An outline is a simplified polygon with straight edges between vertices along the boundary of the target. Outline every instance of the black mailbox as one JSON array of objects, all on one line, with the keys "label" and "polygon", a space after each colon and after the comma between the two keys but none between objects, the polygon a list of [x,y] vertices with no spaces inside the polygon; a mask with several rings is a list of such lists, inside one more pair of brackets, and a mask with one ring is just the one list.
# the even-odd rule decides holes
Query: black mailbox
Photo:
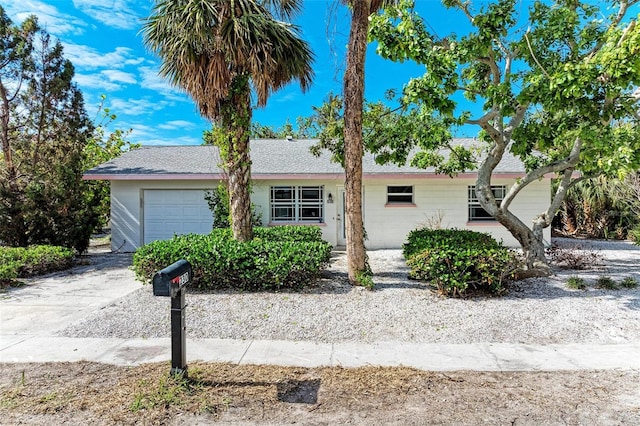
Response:
[{"label": "black mailbox", "polygon": [[186,305],[185,296],[186,290],[184,287],[192,280],[193,276],[191,264],[185,260],[180,260],[157,272],[153,277],[153,292],[154,296],[166,296],[171,297],[171,325],[172,367],[170,373],[173,375],[179,374],[186,377],[187,373],[186,354],[186,334],[185,317]]},{"label": "black mailbox", "polygon": [[178,261],[156,273],[153,277],[153,292],[154,296],[164,296],[174,298],[177,294],[185,285],[191,281],[193,275],[192,272],[192,268],[189,262],[183,259]]}]

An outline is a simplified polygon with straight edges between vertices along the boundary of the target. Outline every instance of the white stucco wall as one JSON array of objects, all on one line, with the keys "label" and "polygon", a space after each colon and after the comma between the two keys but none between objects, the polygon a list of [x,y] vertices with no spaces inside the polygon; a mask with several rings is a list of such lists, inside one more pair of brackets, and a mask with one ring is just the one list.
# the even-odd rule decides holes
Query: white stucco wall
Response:
[{"label": "white stucco wall", "polygon": [[[517,242],[506,229],[496,222],[468,222],[468,212],[467,187],[475,183],[474,179],[435,177],[434,178],[385,180],[379,179],[364,180],[364,220],[368,238],[366,245],[369,249],[398,248],[404,243],[409,232],[442,214],[441,227],[467,229],[490,233],[509,246],[518,246]],[[206,181],[115,181],[111,181],[112,205],[112,250],[133,251],[142,244],[143,229],[142,194],[145,189],[208,189],[216,186],[218,182]],[[341,207],[340,192],[345,184],[340,180],[272,180],[266,181],[254,180],[252,200],[262,214],[263,224],[270,225],[269,199],[271,186],[284,185],[324,186],[324,223],[319,225],[324,239],[336,246],[339,242]],[[532,218],[547,207],[550,199],[550,181],[545,179],[531,184],[514,200],[511,210],[529,225]],[[386,204],[387,185],[414,185],[414,206],[392,206]],[[493,185],[512,185],[513,179],[494,180]],[[545,239],[550,242],[550,229],[545,229]],[[326,203],[329,193],[335,201],[331,204]]]},{"label": "white stucco wall", "polygon": [[[520,246],[509,231],[497,222],[468,222],[468,186],[476,184],[474,179],[468,179],[437,177],[410,182],[406,180],[370,180],[364,182],[365,199],[364,204],[364,221],[368,236],[367,248],[372,249],[401,247],[410,231],[442,217],[440,223],[443,228],[457,228],[489,233],[509,246]],[[550,200],[550,183],[547,179],[531,183],[512,203],[511,210],[528,225],[534,217],[547,207]],[[386,204],[387,185],[414,185],[414,206]],[[513,185],[513,179],[494,179],[492,185]],[[550,229],[545,229],[545,239],[550,242]]]}]

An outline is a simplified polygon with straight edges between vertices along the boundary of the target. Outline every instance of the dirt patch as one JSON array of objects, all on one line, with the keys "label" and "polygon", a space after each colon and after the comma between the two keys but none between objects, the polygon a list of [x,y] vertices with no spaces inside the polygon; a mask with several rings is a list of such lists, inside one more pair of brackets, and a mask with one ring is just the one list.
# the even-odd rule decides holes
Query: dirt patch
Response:
[{"label": "dirt patch", "polygon": [[0,423],[41,425],[60,424],[160,424],[191,425],[217,422],[237,424],[469,424],[638,424],[640,420],[640,371],[523,372],[517,373],[465,372],[434,373],[405,368],[303,368],[200,363],[189,365],[189,379],[169,378],[169,363],[149,364],[137,367],[118,367],[102,364],[82,362],[78,363],[0,364]]}]

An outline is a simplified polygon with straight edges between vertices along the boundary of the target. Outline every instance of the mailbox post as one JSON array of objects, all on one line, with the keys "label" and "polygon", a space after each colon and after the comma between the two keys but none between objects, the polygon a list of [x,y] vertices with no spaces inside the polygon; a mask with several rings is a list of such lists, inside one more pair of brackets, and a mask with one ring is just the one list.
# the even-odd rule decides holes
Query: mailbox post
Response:
[{"label": "mailbox post", "polygon": [[153,277],[153,292],[154,296],[162,296],[171,298],[171,321],[172,363],[170,374],[173,375],[182,374],[185,378],[187,374],[186,351],[186,337],[185,314],[186,305],[185,300],[186,286],[192,279],[193,275],[191,266],[189,262],[185,260],[180,260],[156,273]]}]

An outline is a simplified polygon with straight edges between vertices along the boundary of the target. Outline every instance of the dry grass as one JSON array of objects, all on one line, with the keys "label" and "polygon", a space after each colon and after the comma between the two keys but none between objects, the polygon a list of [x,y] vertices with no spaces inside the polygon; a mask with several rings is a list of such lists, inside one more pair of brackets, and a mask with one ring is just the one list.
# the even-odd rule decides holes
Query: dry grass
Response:
[{"label": "dry grass", "polygon": [[600,423],[604,420],[631,421],[640,420],[639,405],[619,405],[626,395],[638,395],[640,372],[553,372],[504,373],[472,372],[436,373],[404,368],[367,367],[355,369],[333,368],[306,368],[200,363],[189,365],[189,379],[169,377],[168,363],[150,364],[130,368],[93,363],[0,364],[0,419],[8,424],[23,422],[30,424],[191,424],[221,421],[241,421],[251,423],[279,423],[295,417],[300,423],[313,422],[368,424],[367,419],[376,418],[380,423],[421,424],[428,417],[431,422],[457,422],[473,424],[491,419],[493,424],[524,417],[533,422],[557,421],[561,418],[570,423]]}]

